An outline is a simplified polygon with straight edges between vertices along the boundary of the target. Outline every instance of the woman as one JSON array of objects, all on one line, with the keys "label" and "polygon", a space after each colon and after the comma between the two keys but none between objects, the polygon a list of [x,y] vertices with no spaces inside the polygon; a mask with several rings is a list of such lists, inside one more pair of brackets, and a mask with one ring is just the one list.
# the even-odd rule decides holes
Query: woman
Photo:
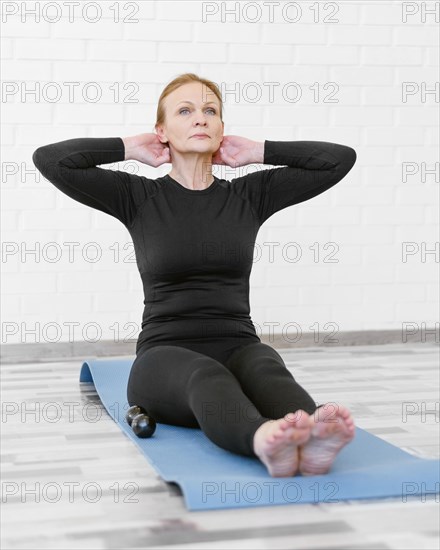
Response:
[{"label": "woman", "polygon": [[[42,174],[58,188],[75,200],[114,216],[126,226],[132,238],[145,296],[143,318],[127,389],[128,404],[142,406],[157,422],[202,429],[209,439],[222,448],[235,453],[259,458],[273,477],[327,473],[341,448],[354,437],[355,425],[347,407],[332,404],[317,406],[312,398],[296,381],[275,349],[261,342],[249,315],[249,278],[252,266],[254,243],[260,226],[275,212],[314,197],[336,184],[349,172],[356,160],[355,150],[343,145],[319,141],[255,141],[234,135],[224,136],[221,93],[215,83],[186,72],[167,84],[160,97],[155,132],[123,138],[76,138],[40,147],[33,153],[33,161]],[[167,175],[152,179],[123,172],[96,168],[101,164],[118,162],[130,159],[156,167],[170,162],[173,168]],[[286,166],[258,171],[228,180],[212,176],[212,164],[235,168],[254,163]]]}]

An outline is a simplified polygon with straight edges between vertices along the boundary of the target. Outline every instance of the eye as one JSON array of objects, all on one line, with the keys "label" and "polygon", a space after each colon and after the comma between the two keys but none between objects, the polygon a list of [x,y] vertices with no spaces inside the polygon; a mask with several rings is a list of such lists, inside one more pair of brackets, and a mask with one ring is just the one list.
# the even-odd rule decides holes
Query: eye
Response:
[{"label": "eye", "polygon": [[[183,112],[184,111],[189,111],[189,108],[183,108],[179,110],[179,114]],[[212,111],[215,115],[216,113],[216,109],[214,108],[207,108],[208,111]]]}]

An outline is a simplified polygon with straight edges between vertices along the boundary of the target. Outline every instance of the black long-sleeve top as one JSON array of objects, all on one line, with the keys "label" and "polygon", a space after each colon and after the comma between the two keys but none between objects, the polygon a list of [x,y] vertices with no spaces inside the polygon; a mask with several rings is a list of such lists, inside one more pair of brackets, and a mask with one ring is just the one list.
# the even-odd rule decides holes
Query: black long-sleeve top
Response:
[{"label": "black long-sleeve top", "polygon": [[115,217],[125,225],[132,238],[144,292],[144,310],[136,350],[173,341],[196,341],[216,337],[258,338],[250,317],[249,294],[249,279],[253,263],[254,244],[260,227],[270,216],[284,208],[306,201],[324,192],[344,178],[356,162],[356,152],[348,146],[322,141],[264,141],[264,164],[282,167],[261,170],[228,180],[215,177],[208,189],[194,190],[186,188],[168,175],[153,179],[122,171],[99,168],[98,165],[123,161],[125,157],[124,143],[120,137],[76,138],[42,146],[34,151],[32,160],[42,175],[61,191],[76,201]]}]

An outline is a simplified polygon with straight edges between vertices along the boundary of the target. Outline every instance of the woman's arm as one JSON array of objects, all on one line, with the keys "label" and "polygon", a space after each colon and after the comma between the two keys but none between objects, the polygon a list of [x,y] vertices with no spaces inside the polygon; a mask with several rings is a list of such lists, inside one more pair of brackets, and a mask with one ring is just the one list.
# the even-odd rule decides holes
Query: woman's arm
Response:
[{"label": "woman's arm", "polygon": [[106,137],[104,138],[75,138],[42,146],[35,150],[32,157],[33,162],[42,175],[61,191],[76,201],[106,213],[115,217],[128,227],[132,224],[138,209],[148,196],[148,182],[147,178],[126,172],[107,169],[97,168],[97,165],[122,161],[126,159],[124,140],[119,137]]},{"label": "woman's arm", "polygon": [[[251,202],[261,224],[277,211],[287,207],[310,199],[324,192],[343,179],[355,164],[357,156],[355,151],[351,147],[340,144],[322,141],[276,141],[264,140],[263,163],[273,165],[286,165],[286,168],[275,168],[257,171],[231,180],[237,192]],[[261,157],[261,144],[255,148],[255,163]]]}]

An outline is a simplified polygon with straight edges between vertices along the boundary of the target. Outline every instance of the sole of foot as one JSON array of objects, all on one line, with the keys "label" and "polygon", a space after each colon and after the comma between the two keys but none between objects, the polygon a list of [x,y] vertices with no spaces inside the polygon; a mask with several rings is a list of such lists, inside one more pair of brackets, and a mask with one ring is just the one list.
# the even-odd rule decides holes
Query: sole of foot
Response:
[{"label": "sole of foot", "polygon": [[302,475],[316,475],[328,473],[339,451],[354,438],[355,432],[355,424],[350,412],[346,407],[334,404],[329,404],[318,409],[310,418],[311,434],[308,440],[299,450],[299,470]]},{"label": "sole of foot", "polygon": [[298,470],[299,460],[298,447],[306,443],[310,435],[311,431],[310,416],[304,411],[297,411],[294,413],[289,413],[283,418],[268,421],[260,426],[255,433],[254,438],[254,450],[259,459],[264,463],[272,477],[287,477],[294,476]]}]

